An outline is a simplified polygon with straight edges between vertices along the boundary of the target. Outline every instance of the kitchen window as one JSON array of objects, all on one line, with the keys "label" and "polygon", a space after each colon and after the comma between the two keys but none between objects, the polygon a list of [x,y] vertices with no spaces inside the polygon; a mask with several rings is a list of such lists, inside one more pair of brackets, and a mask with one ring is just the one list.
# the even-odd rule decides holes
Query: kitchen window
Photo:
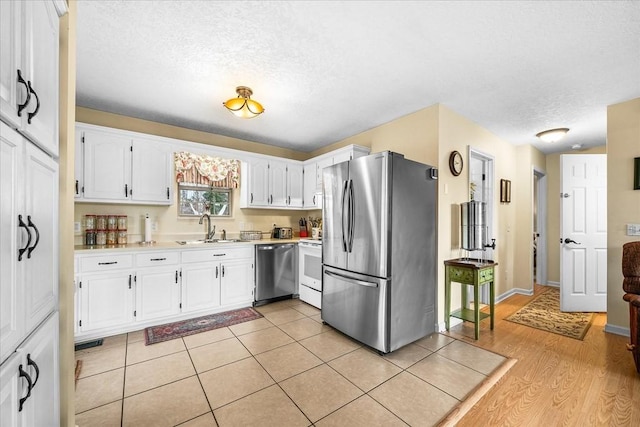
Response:
[{"label": "kitchen window", "polygon": [[231,210],[232,188],[222,188],[192,184],[188,184],[178,183],[178,196],[179,206],[178,215],[183,216],[200,216],[206,213],[212,216],[221,216],[226,217],[231,216]]}]

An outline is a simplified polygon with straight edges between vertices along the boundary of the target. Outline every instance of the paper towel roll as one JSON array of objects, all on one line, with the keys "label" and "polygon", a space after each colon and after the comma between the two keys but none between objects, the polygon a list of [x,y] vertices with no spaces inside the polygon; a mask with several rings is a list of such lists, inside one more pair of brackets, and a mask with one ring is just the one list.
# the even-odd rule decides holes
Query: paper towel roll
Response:
[{"label": "paper towel roll", "polygon": [[148,214],[145,215],[144,235],[144,241],[146,242],[150,242],[152,241],[151,234],[151,222]]}]

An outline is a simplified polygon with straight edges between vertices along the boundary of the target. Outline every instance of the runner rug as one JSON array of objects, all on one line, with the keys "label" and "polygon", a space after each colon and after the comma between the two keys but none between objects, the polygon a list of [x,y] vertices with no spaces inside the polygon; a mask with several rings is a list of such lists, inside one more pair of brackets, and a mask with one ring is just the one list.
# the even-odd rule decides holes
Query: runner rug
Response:
[{"label": "runner rug", "polygon": [[145,329],[145,344],[147,345],[170,340],[219,328],[233,325],[257,319],[264,316],[252,308],[243,308],[235,310],[200,317],[176,322],[157,326],[149,327]]},{"label": "runner rug", "polygon": [[512,322],[576,339],[583,340],[593,320],[593,313],[577,312],[560,312],[560,300],[559,289],[552,287],[510,316],[505,319]]}]

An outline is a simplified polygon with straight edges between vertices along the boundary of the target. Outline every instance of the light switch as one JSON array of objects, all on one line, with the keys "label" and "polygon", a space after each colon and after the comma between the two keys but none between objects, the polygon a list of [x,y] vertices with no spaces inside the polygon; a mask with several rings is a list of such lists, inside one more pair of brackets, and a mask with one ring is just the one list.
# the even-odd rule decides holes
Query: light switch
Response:
[{"label": "light switch", "polygon": [[80,233],[81,231],[81,223],[79,222],[74,222],[74,233]]},{"label": "light switch", "polygon": [[627,224],[627,233],[625,233],[629,236],[640,236],[640,224]]}]

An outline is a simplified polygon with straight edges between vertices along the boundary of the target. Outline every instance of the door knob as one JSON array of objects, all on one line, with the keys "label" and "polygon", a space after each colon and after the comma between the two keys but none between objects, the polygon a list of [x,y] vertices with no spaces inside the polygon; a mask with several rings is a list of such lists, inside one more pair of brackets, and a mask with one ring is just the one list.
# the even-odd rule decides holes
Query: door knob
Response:
[{"label": "door knob", "polygon": [[[571,243],[579,245],[581,245],[582,244],[578,242],[569,238],[565,238],[567,239],[564,239],[564,243],[568,243],[567,244]],[[561,238],[561,243],[563,243],[562,239]]]}]

